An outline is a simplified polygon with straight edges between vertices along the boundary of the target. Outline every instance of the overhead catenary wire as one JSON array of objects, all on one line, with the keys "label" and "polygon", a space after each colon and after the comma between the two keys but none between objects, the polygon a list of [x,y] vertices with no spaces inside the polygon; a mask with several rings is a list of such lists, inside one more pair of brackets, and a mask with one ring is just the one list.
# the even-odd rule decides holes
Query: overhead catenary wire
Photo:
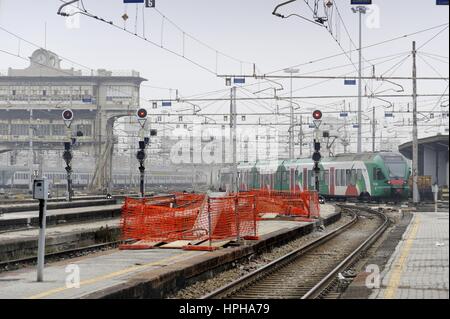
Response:
[{"label": "overhead catenary wire", "polygon": [[[376,47],[382,45],[399,40],[407,38],[423,33],[427,32],[446,26],[448,27],[449,23],[440,24],[435,26],[424,29],[411,33],[396,37],[386,40],[372,44],[368,45],[362,47],[363,50],[370,48]],[[345,53],[339,53],[319,58],[298,64],[268,72],[263,74],[268,75],[283,71],[287,68],[295,68],[316,63],[321,62],[338,57],[345,55]],[[356,52],[360,50],[357,49],[346,51],[346,53]]]},{"label": "overhead catenary wire", "polygon": [[[85,8],[78,13],[107,24],[129,34],[138,38],[150,44],[168,52],[181,58],[214,75],[217,75],[217,71],[212,68],[208,67],[197,61],[192,58],[188,57],[184,51],[180,53],[168,48],[169,47],[164,46],[164,25],[165,21],[171,24],[176,28],[186,37],[190,38],[216,53],[218,53],[222,56],[226,57],[235,61],[240,64],[245,63],[250,64],[250,62],[246,62],[242,60],[236,58],[212,47],[208,45],[204,42],[186,32],[180,27],[171,20],[165,16],[162,12],[155,8],[155,12],[161,15],[162,21],[160,43],[157,43],[149,38],[132,31],[128,30],[126,27],[122,28],[112,21],[110,19],[109,21],[102,17],[94,14]],[[61,0],[59,1],[67,4],[65,1]]]}]

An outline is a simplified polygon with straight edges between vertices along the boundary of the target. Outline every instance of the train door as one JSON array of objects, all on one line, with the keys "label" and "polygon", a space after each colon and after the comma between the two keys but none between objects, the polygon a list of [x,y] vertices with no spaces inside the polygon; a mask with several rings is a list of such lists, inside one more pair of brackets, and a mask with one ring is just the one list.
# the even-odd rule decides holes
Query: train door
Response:
[{"label": "train door", "polygon": [[308,170],[309,169],[305,168],[303,170],[303,191],[307,191],[308,189]]},{"label": "train door", "polygon": [[334,196],[335,194],[335,186],[336,188],[335,179],[335,169],[336,168],[332,167],[330,169],[330,174],[329,191],[331,196]]}]

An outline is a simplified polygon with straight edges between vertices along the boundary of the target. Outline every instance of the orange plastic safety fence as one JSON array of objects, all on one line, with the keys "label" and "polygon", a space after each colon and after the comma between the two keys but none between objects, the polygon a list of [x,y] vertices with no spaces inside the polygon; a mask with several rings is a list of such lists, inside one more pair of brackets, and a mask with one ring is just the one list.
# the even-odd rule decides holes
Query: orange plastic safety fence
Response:
[{"label": "orange plastic safety fence", "polygon": [[275,191],[255,190],[250,193],[256,196],[256,210],[258,214],[273,213],[291,216],[311,218],[316,218],[320,217],[320,211],[318,198],[318,194],[315,192],[287,192]]},{"label": "orange plastic safety fence", "polygon": [[[126,199],[122,211],[121,225],[122,229],[122,234],[125,239],[147,240],[154,241],[169,241],[174,240],[187,239],[199,214],[205,198],[205,195],[189,196],[179,195],[171,198],[171,200],[152,199],[148,200],[137,199]],[[180,202],[183,208],[175,208]]]},{"label": "orange plastic safety fence", "polygon": [[234,239],[240,237],[246,237],[257,238],[258,230],[256,207],[256,198],[252,195],[243,195],[215,198],[208,198],[204,195],[196,195],[176,194],[169,206],[155,205],[155,201],[161,205],[161,199],[156,200],[146,200],[126,199],[123,209],[121,224],[124,238],[129,239],[152,241],[197,240],[207,239],[211,240],[224,239]]}]

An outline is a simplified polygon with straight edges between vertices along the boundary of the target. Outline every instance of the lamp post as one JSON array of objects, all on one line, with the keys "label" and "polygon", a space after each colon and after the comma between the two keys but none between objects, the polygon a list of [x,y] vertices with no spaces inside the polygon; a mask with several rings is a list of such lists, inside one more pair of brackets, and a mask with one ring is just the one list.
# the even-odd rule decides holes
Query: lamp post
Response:
[{"label": "lamp post", "polygon": [[360,153],[362,152],[362,15],[367,13],[367,7],[363,6],[352,7],[352,11],[359,14],[359,64],[358,75],[359,79],[358,86],[358,135],[357,152]]},{"label": "lamp post", "polygon": [[[285,69],[284,72],[289,74],[291,75],[290,82],[290,127],[293,128],[294,124],[294,116],[293,95],[293,74],[299,73],[300,69],[288,68],[290,69]],[[293,159],[294,157],[294,130],[289,131],[289,159]]]}]

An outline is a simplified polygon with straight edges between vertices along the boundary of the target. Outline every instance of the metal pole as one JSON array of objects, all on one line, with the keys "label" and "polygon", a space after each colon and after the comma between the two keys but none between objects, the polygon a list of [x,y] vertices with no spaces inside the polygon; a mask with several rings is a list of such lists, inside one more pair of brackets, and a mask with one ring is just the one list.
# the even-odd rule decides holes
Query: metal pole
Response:
[{"label": "metal pole", "polygon": [[294,116],[293,97],[293,74],[291,71],[290,86],[290,127],[291,129],[289,133],[289,159],[293,159],[294,157]]},{"label": "metal pole", "polygon": [[[72,177],[71,170],[67,172],[67,178],[68,194],[68,201],[71,202],[72,200]],[[71,168],[71,165],[68,166]]]},{"label": "metal pole", "polygon": [[233,168],[233,175],[232,192],[236,194],[238,193],[239,189],[237,178],[238,173],[237,162],[237,136],[236,132],[237,126],[237,121],[236,98],[236,87],[231,88],[231,97],[230,118],[230,122],[232,142],[232,146]]},{"label": "metal pole", "polygon": [[140,188],[141,198],[145,198],[145,171],[143,170],[141,170],[140,175]]},{"label": "metal pole", "polygon": [[[320,192],[320,179],[319,181],[320,172],[318,171],[314,171],[315,183],[315,189],[319,195]],[[320,131],[318,127],[315,130],[314,144],[315,142],[319,143],[321,142],[320,137]]]},{"label": "metal pole", "polygon": [[33,156],[33,127],[32,123],[33,119],[33,109],[30,108],[30,114],[29,133],[29,162],[29,192],[31,195],[33,188],[33,163],[34,165]]},{"label": "metal pole", "polygon": [[300,142],[299,140],[300,146],[300,158],[303,157],[303,117],[304,116],[300,115]]},{"label": "metal pole", "polygon": [[236,229],[236,233],[237,243],[239,243],[241,242],[240,231],[240,218],[238,210],[238,207],[239,195],[236,194],[234,198],[234,205],[235,217]]},{"label": "metal pole", "polygon": [[38,252],[38,256],[37,267],[38,265],[37,274],[37,282],[43,282],[44,278],[43,269],[44,271],[45,255],[45,239],[46,217],[46,208],[47,204],[45,199],[39,199],[39,231]]},{"label": "metal pole", "polygon": [[376,149],[376,144],[375,146],[376,140],[376,117],[375,106],[373,109],[373,117],[372,122],[373,120],[372,127],[372,152],[375,153]]},{"label": "metal pole", "polygon": [[359,7],[358,9],[359,13],[359,68],[358,73],[359,75],[358,93],[358,133],[357,148],[357,152],[360,153],[362,152],[362,15],[364,11],[363,7]]},{"label": "metal pole", "polygon": [[419,157],[418,134],[418,130],[417,107],[417,79],[416,50],[416,43],[414,40],[413,45],[413,53],[412,51],[413,59],[413,161],[412,165],[413,185],[413,203],[417,204],[420,200],[420,195],[418,189],[418,163]]}]

